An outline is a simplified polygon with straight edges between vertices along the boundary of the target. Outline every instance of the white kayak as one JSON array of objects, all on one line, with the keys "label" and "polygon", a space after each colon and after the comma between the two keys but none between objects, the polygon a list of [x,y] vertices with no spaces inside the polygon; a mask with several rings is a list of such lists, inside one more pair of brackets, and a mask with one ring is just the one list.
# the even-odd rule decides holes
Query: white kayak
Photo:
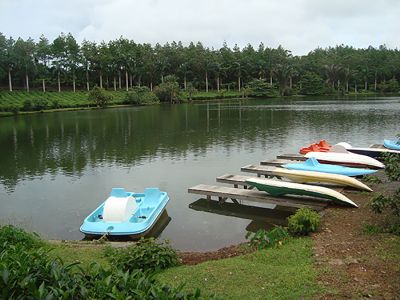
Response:
[{"label": "white kayak", "polygon": [[356,154],[349,152],[346,148],[341,145],[335,145],[327,152],[310,152],[304,155],[308,158],[313,157],[320,162],[339,164],[354,166],[359,166],[357,167],[364,166],[370,168],[385,168],[384,164],[375,159],[365,155]]},{"label": "white kayak", "polygon": [[361,147],[354,147],[348,143],[344,142],[339,143],[335,145],[340,145],[347,149],[349,151],[353,153],[358,154],[365,155],[376,159],[380,159],[382,155],[382,154],[389,153],[400,154],[400,150],[393,150],[385,148],[381,148]]},{"label": "white kayak", "polygon": [[277,176],[284,177],[298,183],[328,183],[345,186],[349,186],[363,190],[372,192],[372,189],[363,183],[356,179],[348,176],[336,174],[325,173],[313,171],[294,170],[290,170],[282,168],[271,168],[271,172]]}]

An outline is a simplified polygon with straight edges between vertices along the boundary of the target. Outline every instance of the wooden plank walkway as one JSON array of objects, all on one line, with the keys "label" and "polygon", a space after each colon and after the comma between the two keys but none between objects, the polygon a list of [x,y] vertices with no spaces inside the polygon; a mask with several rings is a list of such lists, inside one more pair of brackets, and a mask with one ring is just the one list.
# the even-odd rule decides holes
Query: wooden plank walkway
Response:
[{"label": "wooden plank walkway", "polygon": [[328,203],[325,201],[314,199],[309,198],[309,199],[297,197],[274,197],[267,194],[268,193],[253,190],[233,188],[228,187],[208,185],[201,184],[188,189],[188,193],[203,195],[207,196],[207,199],[210,200],[214,197],[218,197],[220,203],[224,203],[228,199],[234,199],[243,200],[251,202],[256,202],[268,204],[273,204],[278,206],[294,208],[308,207],[315,210],[319,211],[326,207]]},{"label": "wooden plank walkway", "polygon": [[238,188],[239,186],[243,186],[245,190],[246,189],[252,189],[252,187],[249,187],[246,182],[247,178],[248,179],[256,178],[252,176],[236,175],[226,174],[216,178],[216,181],[222,183],[233,184],[235,188]]},{"label": "wooden plank walkway", "polygon": [[304,161],[308,159],[303,155],[301,154],[282,154],[277,156],[277,159],[284,159],[294,161],[292,160],[299,161]]},{"label": "wooden plank walkway", "polygon": [[275,177],[274,173],[271,171],[276,167],[266,166],[262,166],[264,165],[259,166],[255,165],[248,165],[241,168],[242,173],[243,172],[245,172],[257,174],[257,177],[261,177],[261,175],[267,177]]},{"label": "wooden plank walkway", "polygon": [[277,166],[279,167],[284,164],[291,163],[297,162],[296,161],[284,159],[270,159],[272,160],[268,160],[262,161],[259,163],[262,165],[273,166]]}]

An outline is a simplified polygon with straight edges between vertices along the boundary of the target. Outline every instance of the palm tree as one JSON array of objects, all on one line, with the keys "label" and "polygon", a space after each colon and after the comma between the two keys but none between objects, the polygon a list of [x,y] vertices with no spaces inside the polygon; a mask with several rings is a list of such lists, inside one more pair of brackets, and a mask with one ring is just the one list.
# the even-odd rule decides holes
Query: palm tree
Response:
[{"label": "palm tree", "polygon": [[288,64],[277,64],[275,68],[273,69],[273,73],[275,76],[279,86],[279,91],[281,96],[283,96],[287,90],[288,82],[290,79],[294,71],[292,66]]}]

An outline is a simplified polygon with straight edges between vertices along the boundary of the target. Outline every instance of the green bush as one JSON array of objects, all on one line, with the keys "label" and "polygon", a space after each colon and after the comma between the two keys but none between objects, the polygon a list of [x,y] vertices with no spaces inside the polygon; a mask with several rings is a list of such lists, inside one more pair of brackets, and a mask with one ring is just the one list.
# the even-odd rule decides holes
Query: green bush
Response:
[{"label": "green bush", "polygon": [[46,109],[49,107],[49,101],[47,99],[41,98],[37,98],[32,101],[33,103],[33,110],[37,110],[38,111]]},{"label": "green bush", "polygon": [[174,75],[169,75],[164,78],[164,82],[163,82],[156,87],[154,91],[156,95],[161,102],[179,102],[181,99],[181,93],[178,81],[177,82],[177,77],[173,76]]},{"label": "green bush", "polygon": [[148,239],[141,238],[136,244],[126,248],[116,249],[107,249],[106,254],[111,264],[125,271],[136,269],[139,269],[143,271],[152,271],[176,266],[180,263],[176,252],[167,242],[159,243],[153,238],[146,238]]},{"label": "green bush", "polygon": [[254,233],[250,232],[246,233],[246,239],[249,239],[250,246],[259,250],[269,248],[278,245],[282,244],[289,236],[287,230],[282,227],[278,226],[272,229],[273,230],[268,231],[261,229]]},{"label": "green bush", "polygon": [[139,270],[125,271],[115,268],[106,269],[95,262],[86,268],[80,267],[78,263],[65,265],[61,259],[55,259],[49,255],[49,250],[36,244],[37,238],[11,226],[4,226],[0,232],[1,243],[0,254],[0,299],[199,299],[203,298],[198,289],[193,293],[184,292],[183,287],[171,288],[160,283],[153,278],[153,274],[146,274]]},{"label": "green bush", "polygon": [[31,99],[27,99],[23,101],[23,110],[25,111],[29,111],[33,110],[33,103]]},{"label": "green bush", "polygon": [[135,87],[128,92],[125,97],[123,103],[129,104],[140,105],[147,105],[159,103],[159,100],[155,94],[149,90],[149,88],[142,86],[144,87]]},{"label": "green bush", "polygon": [[288,228],[289,232],[293,235],[307,235],[312,232],[316,231],[319,225],[320,221],[320,217],[318,213],[310,209],[306,208],[300,208],[295,214],[291,215],[288,219]]},{"label": "green bush", "polygon": [[383,155],[383,159],[385,166],[385,173],[389,179],[389,180],[394,181],[400,181],[400,155],[398,154],[391,153],[387,153]]},{"label": "green bush", "polygon": [[33,233],[28,233],[21,229],[15,227],[11,225],[8,225],[0,227],[0,250],[7,245],[18,245],[29,249],[34,248],[38,248],[44,246],[44,244],[37,234]]},{"label": "green bush", "polygon": [[255,79],[248,83],[247,88],[248,88],[247,95],[251,97],[264,97],[262,98],[269,97],[274,97],[278,96],[278,92],[275,86],[274,86],[270,84],[264,80],[259,79]]},{"label": "green bush", "polygon": [[103,108],[107,106],[108,103],[112,101],[113,97],[112,95],[105,90],[96,86],[89,92],[88,99],[88,100],[93,102],[98,106]]}]

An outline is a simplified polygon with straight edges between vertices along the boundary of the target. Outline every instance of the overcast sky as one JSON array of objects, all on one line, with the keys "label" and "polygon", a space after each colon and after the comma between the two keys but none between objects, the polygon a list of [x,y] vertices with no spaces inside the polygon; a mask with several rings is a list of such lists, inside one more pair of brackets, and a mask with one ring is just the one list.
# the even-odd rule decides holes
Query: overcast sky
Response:
[{"label": "overcast sky", "polygon": [[341,44],[350,45],[358,48],[385,44],[390,48],[400,48],[400,0],[241,0],[71,0],[0,0],[0,32],[7,36],[38,39],[42,33],[51,41],[61,33],[72,33],[80,43],[84,39],[95,41],[108,41],[123,36],[134,40],[139,43],[148,42],[154,44],[181,40],[186,45],[191,41],[200,41],[207,47],[220,48],[225,40],[231,48],[237,43],[241,48],[249,43],[256,47],[262,42],[269,47],[276,47],[280,45],[298,55],[306,54],[317,47],[326,47]]}]

